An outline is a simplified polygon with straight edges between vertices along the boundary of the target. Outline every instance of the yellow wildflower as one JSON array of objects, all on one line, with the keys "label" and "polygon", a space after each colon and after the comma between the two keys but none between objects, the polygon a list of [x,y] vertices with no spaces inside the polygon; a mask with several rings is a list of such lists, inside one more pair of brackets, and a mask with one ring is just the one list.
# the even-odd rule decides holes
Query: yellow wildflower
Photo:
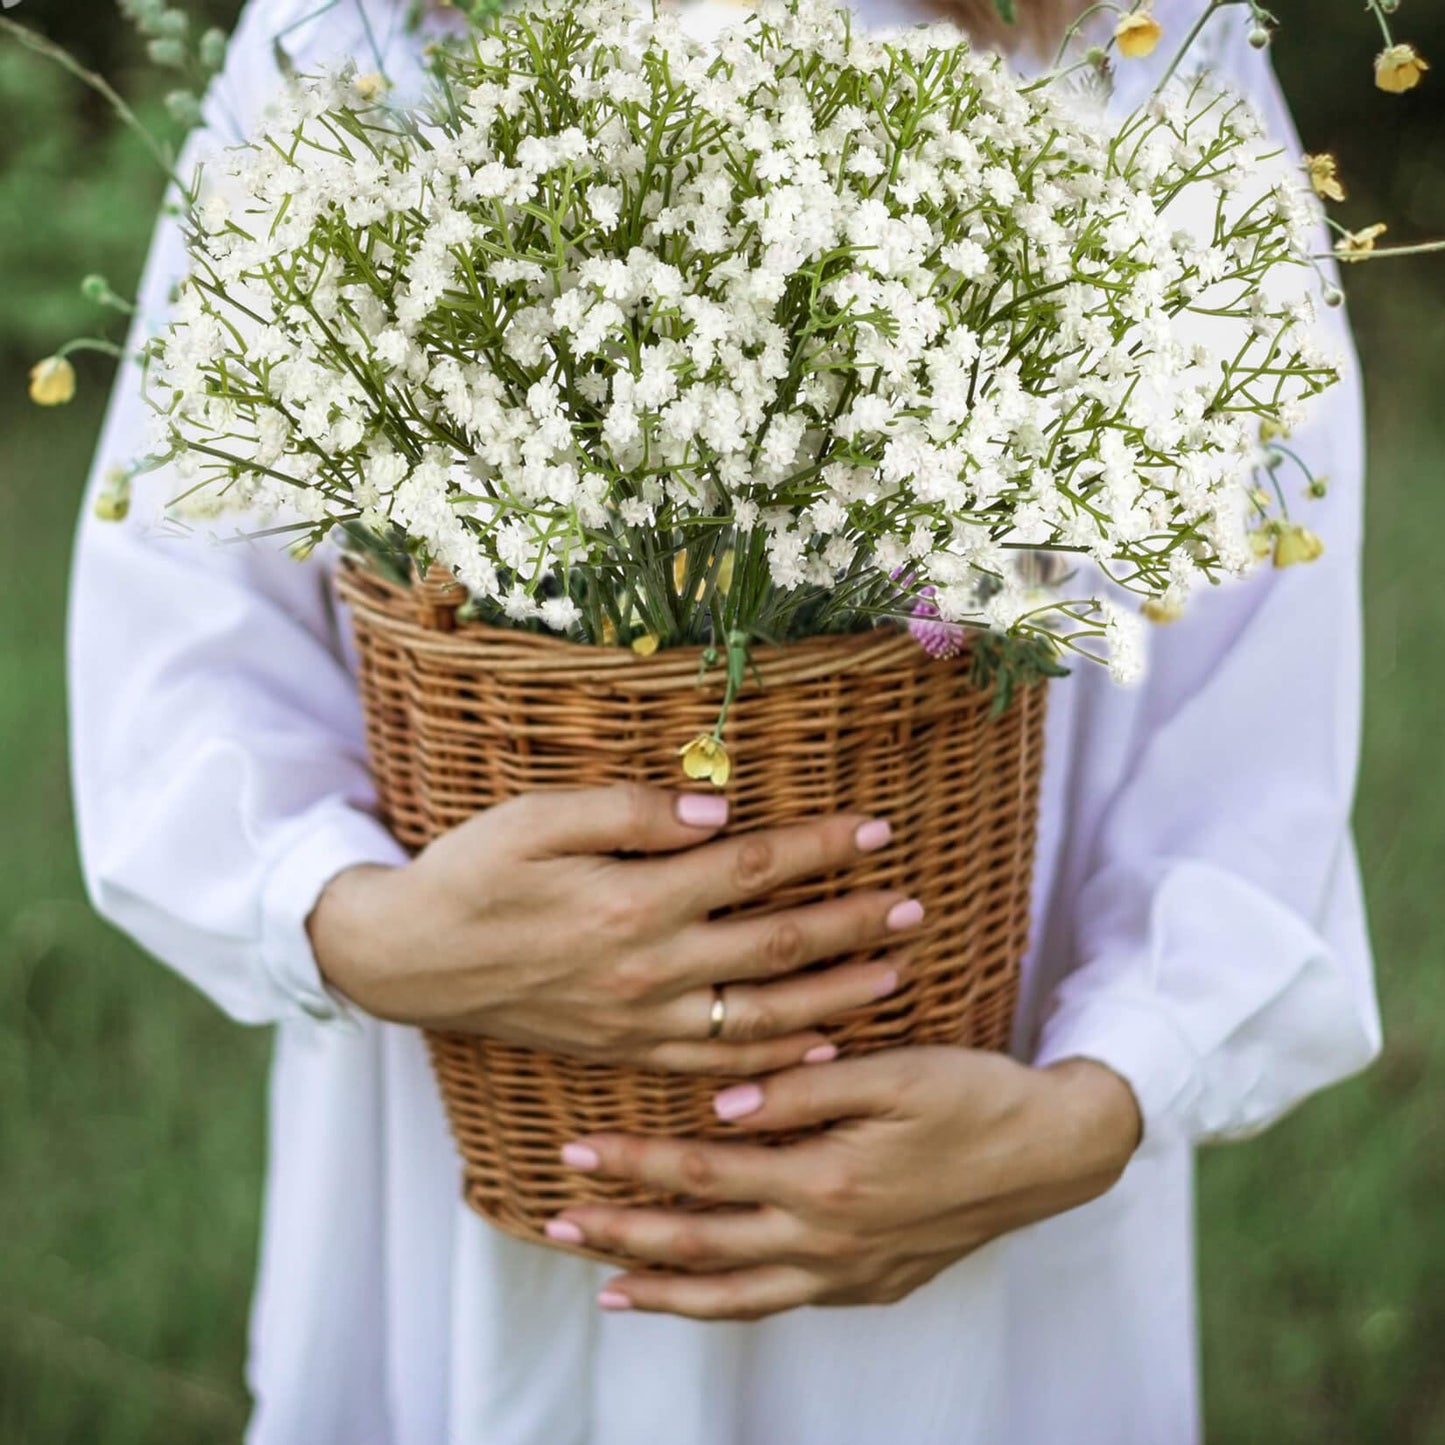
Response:
[{"label": "yellow wildflower", "polygon": [[1275,534],[1272,528],[1268,526],[1251,532],[1248,539],[1252,554],[1258,559],[1262,559],[1271,555],[1275,547]]},{"label": "yellow wildflower", "polygon": [[389,84],[385,76],[378,72],[371,72],[355,76],[354,87],[364,101],[373,101],[385,93],[389,88]]},{"label": "yellow wildflower", "polygon": [[650,632],[644,632],[631,641],[631,649],[637,656],[645,658],[654,655],[658,650],[661,641],[656,635]]},{"label": "yellow wildflower", "polygon": [[1374,251],[1376,240],[1387,232],[1388,228],[1385,223],[1377,223],[1357,232],[1348,232],[1335,244],[1336,255],[1342,260],[1357,261]]},{"label": "yellow wildflower", "polygon": [[1318,536],[1302,526],[1288,524],[1281,527],[1274,546],[1274,567],[1281,568],[1313,561],[1324,553],[1324,544]]},{"label": "yellow wildflower", "polygon": [[66,404],[73,400],[76,392],[76,373],[69,360],[61,356],[52,356],[41,361],[32,368],[29,375],[29,394],[32,401],[39,405],[50,407]]},{"label": "yellow wildflower", "polygon": [[720,593],[726,595],[731,589],[735,571],[735,552],[731,548],[726,551],[718,568],[716,581],[717,589]]},{"label": "yellow wildflower", "polygon": [[1179,620],[1184,614],[1184,608],[1178,604],[1161,600],[1149,599],[1143,603],[1140,610],[1144,617],[1155,624],[1166,625]]},{"label": "yellow wildflower", "polygon": [[1258,433],[1261,443],[1266,443],[1278,439],[1288,439],[1291,435],[1290,429],[1275,419],[1265,418],[1260,421]]},{"label": "yellow wildflower", "polygon": [[1346,198],[1346,192],[1338,171],[1338,164],[1332,153],[1306,154],[1304,160],[1306,171],[1315,194],[1325,200],[1343,202]]},{"label": "yellow wildflower", "polygon": [[610,616],[604,616],[602,621],[601,638],[601,646],[616,646],[619,640],[618,629]]},{"label": "yellow wildflower", "polygon": [[1430,66],[1411,44],[1392,44],[1378,56],[1375,63],[1375,81],[1378,88],[1391,94],[1400,94],[1414,89],[1420,82]]},{"label": "yellow wildflower", "polygon": [[725,745],[711,734],[703,733],[679,750],[684,772],[689,779],[710,781],[716,788],[726,787],[731,774],[731,760]]},{"label": "yellow wildflower", "polygon": [[1121,17],[1115,29],[1114,37],[1123,56],[1130,59],[1144,58],[1152,54],[1163,36],[1163,27],[1145,8]]}]

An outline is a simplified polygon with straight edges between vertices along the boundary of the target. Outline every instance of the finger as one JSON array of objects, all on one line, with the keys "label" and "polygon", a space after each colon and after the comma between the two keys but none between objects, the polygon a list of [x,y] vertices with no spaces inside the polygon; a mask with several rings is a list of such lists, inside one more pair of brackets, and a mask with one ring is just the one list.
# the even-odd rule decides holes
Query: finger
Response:
[{"label": "finger", "polygon": [[582,1172],[636,1182],[666,1193],[708,1202],[753,1204],[786,1203],[798,1197],[812,1157],[808,1143],[782,1147],[676,1138],[601,1134],[582,1137],[562,1149],[563,1163]]},{"label": "finger", "polygon": [[786,1265],[769,1265],[735,1272],[711,1275],[626,1274],[608,1282],[597,1299],[604,1309],[631,1309],[672,1314],[702,1320],[752,1320],[812,1303],[819,1297],[821,1281],[803,1269]]},{"label": "finger", "polygon": [[592,1206],[572,1208],[546,1226],[548,1236],[567,1245],[581,1245],[686,1272],[714,1272],[783,1261],[799,1249],[803,1227],[792,1215],[772,1207],[724,1213],[697,1214],[679,1210],[635,1209]]},{"label": "finger", "polygon": [[729,1121],[744,1121],[750,1130],[794,1130],[859,1118],[888,1116],[899,1113],[905,1091],[915,1080],[915,1061],[909,1061],[910,1049],[854,1057],[779,1073],[762,1082],[742,1084],[719,1092],[713,1103],[719,1117]]},{"label": "finger", "polygon": [[[885,962],[858,964],[843,964],[768,984],[734,984],[722,988],[723,1015],[719,1039],[732,1043],[749,1043],[807,1030],[896,992],[900,982],[897,967]],[[668,1006],[667,1016],[680,1037],[706,1037],[713,1028],[714,992],[699,991]]]},{"label": "finger", "polygon": [[672,792],[639,784],[620,784],[613,787],[532,792],[498,806],[494,814],[517,828],[522,856],[539,857],[581,854],[653,853],[691,848],[715,835],[728,821],[728,800],[720,793]]},{"label": "finger", "polygon": [[646,1059],[647,1066],[660,1072],[708,1076],[719,1079],[752,1077],[772,1073],[798,1065],[827,1062],[836,1057],[837,1049],[821,1033],[808,1031],[754,1043],[728,1043],[720,1041],[677,1041],[658,1045]]},{"label": "finger", "polygon": [[706,985],[791,974],[811,964],[874,946],[918,926],[925,915],[921,904],[898,891],[869,891],[855,893],[761,917],[728,918],[691,925],[677,940],[680,969],[693,982]]},{"label": "finger", "polygon": [[886,821],[854,815],[836,815],[796,825],[764,830],[710,843],[681,857],[647,865],[660,897],[670,897],[679,916],[696,917],[735,903],[773,893],[789,882],[833,873],[853,865],[891,840],[891,830]]}]

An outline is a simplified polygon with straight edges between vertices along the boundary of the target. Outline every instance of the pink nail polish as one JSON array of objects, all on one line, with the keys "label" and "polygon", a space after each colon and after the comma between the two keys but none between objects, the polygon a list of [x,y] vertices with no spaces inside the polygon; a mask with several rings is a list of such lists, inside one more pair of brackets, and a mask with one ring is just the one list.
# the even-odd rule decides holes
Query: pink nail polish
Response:
[{"label": "pink nail polish", "polygon": [[888,996],[896,991],[899,985],[899,977],[896,970],[890,970],[875,984],[873,992],[875,998],[880,999]]},{"label": "pink nail polish", "polygon": [[600,1158],[596,1151],[590,1147],[579,1143],[569,1143],[563,1147],[561,1154],[562,1162],[572,1168],[584,1171],[592,1171],[600,1168]]},{"label": "pink nail polish", "polygon": [[597,1303],[603,1310],[616,1311],[630,1310],[633,1306],[632,1302],[628,1296],[617,1291],[611,1290],[604,1290],[597,1296]]},{"label": "pink nail polish", "polygon": [[887,820],[875,819],[861,824],[855,832],[854,838],[857,849],[862,852],[875,851],[883,847],[891,840],[892,834],[891,824]]},{"label": "pink nail polish", "polygon": [[547,1222],[544,1231],[547,1237],[559,1243],[570,1245],[580,1245],[584,1243],[584,1232],[573,1222],[563,1219],[555,1219]]},{"label": "pink nail polish", "polygon": [[726,824],[729,814],[728,800],[720,795],[686,793],[678,795],[675,804],[675,815],[680,822],[687,826],[708,829],[720,828]]},{"label": "pink nail polish", "polygon": [[753,1084],[741,1084],[723,1091],[714,1097],[714,1109],[720,1119],[730,1121],[745,1117],[756,1112],[763,1105],[764,1097],[761,1088]]},{"label": "pink nail polish", "polygon": [[833,1061],[837,1058],[838,1052],[837,1047],[830,1043],[825,1043],[809,1049],[803,1056],[803,1063],[808,1064],[820,1064]]},{"label": "pink nail polish", "polygon": [[886,915],[885,924],[890,931],[900,931],[914,927],[921,923],[925,915],[924,906],[914,898],[895,904]]}]

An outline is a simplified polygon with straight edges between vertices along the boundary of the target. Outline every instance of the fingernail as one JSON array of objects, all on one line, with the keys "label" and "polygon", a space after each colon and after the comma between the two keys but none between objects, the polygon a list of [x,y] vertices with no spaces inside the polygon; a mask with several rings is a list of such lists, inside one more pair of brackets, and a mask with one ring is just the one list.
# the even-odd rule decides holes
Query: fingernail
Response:
[{"label": "fingernail", "polygon": [[724,796],[687,793],[678,795],[675,805],[675,815],[680,822],[687,826],[710,829],[721,827],[726,824],[729,814],[728,800]]},{"label": "fingernail", "polygon": [[891,824],[887,820],[877,819],[862,823],[855,832],[855,845],[859,851],[866,852],[875,851],[883,847],[890,841],[892,834]]},{"label": "fingernail", "polygon": [[925,915],[924,906],[913,898],[894,905],[886,915],[885,923],[888,930],[899,931],[914,927],[921,923]]},{"label": "fingernail", "polygon": [[720,1092],[714,1099],[714,1108],[719,1118],[726,1121],[736,1120],[756,1112],[762,1106],[764,1097],[761,1089],[755,1084],[741,1084]]},{"label": "fingernail", "polygon": [[628,1296],[617,1291],[611,1290],[604,1290],[597,1297],[597,1303],[603,1310],[616,1311],[630,1310],[633,1306],[632,1302]]},{"label": "fingernail", "polygon": [[584,1243],[584,1232],[573,1222],[563,1219],[555,1219],[547,1222],[544,1231],[547,1237],[559,1243],[570,1245],[580,1245]]},{"label": "fingernail", "polygon": [[890,970],[875,984],[873,992],[875,998],[881,999],[893,993],[899,986],[899,977],[896,970]]},{"label": "fingernail", "polygon": [[561,1155],[563,1163],[578,1170],[591,1171],[600,1167],[600,1158],[596,1151],[590,1147],[579,1143],[569,1143],[562,1148]]},{"label": "fingernail", "polygon": [[803,1063],[808,1064],[820,1064],[836,1060],[838,1053],[837,1047],[830,1043],[825,1043],[809,1049],[803,1056]]}]

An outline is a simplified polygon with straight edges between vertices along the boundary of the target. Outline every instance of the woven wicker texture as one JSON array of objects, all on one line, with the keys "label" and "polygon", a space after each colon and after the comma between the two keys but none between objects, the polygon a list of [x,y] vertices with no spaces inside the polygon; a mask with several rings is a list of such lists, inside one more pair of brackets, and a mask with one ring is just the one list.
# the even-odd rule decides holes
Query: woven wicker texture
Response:
[{"label": "woven wicker texture", "polygon": [[[858,957],[891,957],[905,982],[894,996],[838,1020],[827,1032],[848,1053],[933,1042],[1003,1050],[1008,1044],[1028,923],[1046,689],[1022,688],[1006,713],[990,718],[991,694],[969,685],[967,659],[934,663],[906,634],[883,630],[756,651],[764,687],[748,686],[733,707],[725,738],[735,760],[729,795],[733,832],[781,824],[828,812],[855,811],[891,820],[896,841],[845,874],[789,887],[758,907],[771,910],[861,887],[903,889],[925,902],[928,918],[906,940]],[[431,580],[404,590],[348,562],[337,584],[352,613],[371,760],[385,823],[413,851],[489,805],[530,790],[641,781],[673,789],[684,785],[676,750],[716,721],[723,671],[713,667],[699,687],[699,648],[666,649],[649,658],[455,620],[457,590]],[[545,1222],[569,1205],[591,1202],[658,1203],[656,1195],[564,1168],[558,1152],[571,1139],[598,1130],[740,1139],[748,1133],[715,1117],[711,1101],[721,1083],[586,1063],[474,1037],[428,1034],[429,1049],[464,1165],[466,1198],[482,1215],[509,1232],[543,1243]]]}]

